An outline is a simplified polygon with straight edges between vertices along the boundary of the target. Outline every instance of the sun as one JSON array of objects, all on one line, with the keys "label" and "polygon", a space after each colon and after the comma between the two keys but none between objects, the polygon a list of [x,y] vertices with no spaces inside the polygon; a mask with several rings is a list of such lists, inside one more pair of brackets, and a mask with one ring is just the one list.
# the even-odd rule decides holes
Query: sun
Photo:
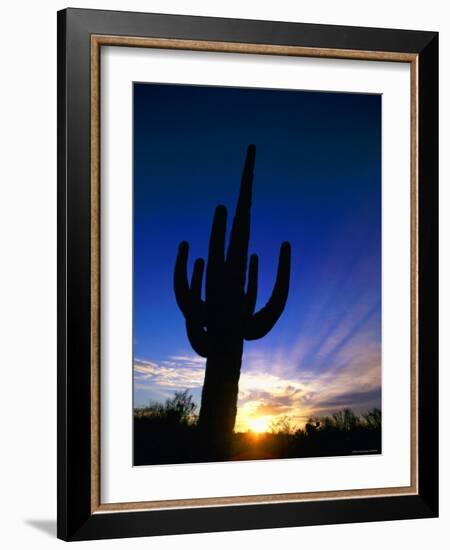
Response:
[{"label": "sun", "polygon": [[265,417],[259,417],[255,418],[249,419],[248,423],[249,429],[253,432],[259,433],[263,433],[267,431],[269,427],[270,419],[271,418]]}]

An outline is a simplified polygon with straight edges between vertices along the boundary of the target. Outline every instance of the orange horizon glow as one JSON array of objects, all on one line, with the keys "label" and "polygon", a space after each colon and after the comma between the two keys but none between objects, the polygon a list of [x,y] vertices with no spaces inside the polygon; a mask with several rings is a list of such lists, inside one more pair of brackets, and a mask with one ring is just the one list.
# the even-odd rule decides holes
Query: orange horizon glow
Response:
[{"label": "orange horizon glow", "polygon": [[248,418],[247,421],[248,429],[255,433],[264,433],[269,431],[270,426],[272,419],[271,417],[264,416],[260,417]]}]

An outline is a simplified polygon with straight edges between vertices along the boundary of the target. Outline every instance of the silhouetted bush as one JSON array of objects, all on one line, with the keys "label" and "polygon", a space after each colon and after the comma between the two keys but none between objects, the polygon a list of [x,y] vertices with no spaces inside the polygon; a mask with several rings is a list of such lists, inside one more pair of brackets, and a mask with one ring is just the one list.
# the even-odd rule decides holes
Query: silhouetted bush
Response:
[{"label": "silhouetted bush", "polygon": [[363,415],[363,417],[367,427],[371,429],[381,429],[381,410],[376,408],[375,408]]},{"label": "silhouetted bush", "polygon": [[309,418],[303,429],[297,429],[292,419],[285,415],[272,422],[267,433],[258,434],[251,432],[233,434],[228,451],[222,456],[209,453],[204,441],[200,436],[197,424],[197,408],[187,390],[176,394],[163,404],[154,403],[134,410],[134,465],[155,464],[165,464],[233,460],[247,460],[336,456],[356,454],[375,454],[381,452],[381,411],[375,408],[360,416],[356,415],[351,409],[344,409],[329,416]]},{"label": "silhouetted bush", "polygon": [[269,432],[274,434],[291,435],[296,431],[296,427],[292,420],[287,416],[283,416],[272,421],[269,427]]},{"label": "silhouetted bush", "polygon": [[168,398],[164,404],[153,403],[146,407],[138,408],[134,409],[134,418],[162,421],[162,422],[177,423],[191,425],[197,423],[198,415],[196,414],[197,406],[193,401],[192,396],[188,394],[188,389],[183,392],[176,392],[172,399]]},{"label": "silhouetted bush", "polygon": [[197,436],[197,407],[187,389],[183,392],[176,392],[173,398],[168,398],[164,404],[152,403],[148,407],[135,408],[134,413],[134,461],[134,465],[177,463],[192,462],[197,461],[199,454]]}]

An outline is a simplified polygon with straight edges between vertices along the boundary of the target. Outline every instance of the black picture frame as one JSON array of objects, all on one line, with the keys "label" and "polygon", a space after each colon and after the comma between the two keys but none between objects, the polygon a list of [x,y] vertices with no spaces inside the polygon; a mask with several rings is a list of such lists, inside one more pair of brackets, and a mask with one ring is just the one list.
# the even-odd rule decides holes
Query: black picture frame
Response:
[{"label": "black picture frame", "polygon": [[[68,9],[58,12],[58,363],[58,537],[65,540],[79,540],[267,528],[436,517],[438,513],[438,33],[430,32],[260,21],[78,9]],[[92,35],[106,35],[290,46],[372,52],[398,52],[416,55],[418,66],[418,302],[418,492],[414,495],[383,496],[375,498],[349,498],[292,502],[92,513],[91,424],[91,225],[90,71]]]}]

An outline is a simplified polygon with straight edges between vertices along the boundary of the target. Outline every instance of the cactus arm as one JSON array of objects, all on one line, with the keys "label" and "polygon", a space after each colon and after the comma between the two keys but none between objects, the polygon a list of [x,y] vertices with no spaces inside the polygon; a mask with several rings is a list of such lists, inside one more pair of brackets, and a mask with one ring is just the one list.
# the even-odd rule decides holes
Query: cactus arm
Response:
[{"label": "cactus arm", "polygon": [[186,318],[186,330],[189,341],[192,347],[197,354],[203,357],[207,357],[208,353],[208,338],[206,330],[204,328],[204,320],[202,314],[202,306],[201,295],[204,265],[203,259],[197,259],[195,262],[191,282],[190,289],[192,301],[192,307],[190,313]]},{"label": "cactus arm", "polygon": [[202,285],[204,266],[204,260],[200,258],[195,261],[194,266],[191,282],[190,288],[192,303],[192,313],[194,316],[200,314],[199,307],[201,303],[201,295]]},{"label": "cactus arm", "polygon": [[224,257],[227,215],[227,209],[220,204],[215,211],[209,244],[209,250],[206,277],[206,300],[211,303],[216,302],[220,296],[222,279],[224,268]]},{"label": "cactus arm", "polygon": [[256,254],[252,254],[250,258],[248,274],[248,278],[247,289],[245,297],[245,309],[246,315],[250,316],[253,315],[256,306],[258,283],[258,257]]},{"label": "cactus arm", "polygon": [[205,261],[201,258],[197,258],[194,265],[190,288],[192,295],[194,299],[199,301],[201,298],[202,281],[203,277],[204,265]]},{"label": "cactus arm", "polygon": [[273,327],[281,315],[284,309],[288,295],[289,289],[291,250],[289,242],[284,242],[281,247],[280,252],[276,280],[272,294],[266,305],[260,310],[250,317],[245,327],[244,338],[247,340],[254,340],[264,337]]},{"label": "cactus arm", "polygon": [[253,173],[255,160],[256,147],[252,144],[248,148],[241,183],[240,192],[230,235],[230,240],[226,260],[229,272],[237,288],[243,290],[245,283],[245,279],[247,266],[248,246],[250,235],[250,219],[252,196]]},{"label": "cactus arm", "polygon": [[[196,315],[200,317],[203,325],[206,319],[206,305],[201,299],[201,281],[203,273],[203,263],[201,268],[200,283],[200,291],[195,298],[193,295],[192,290],[189,286],[187,272],[187,264],[189,249],[189,244],[183,240],[179,247],[174,273],[174,288],[176,300],[179,307],[185,318],[191,315],[194,307],[196,310]],[[191,285],[197,280],[196,271],[195,265]]]},{"label": "cactus arm", "polygon": [[188,315],[190,307],[190,291],[187,274],[187,264],[189,249],[189,244],[185,241],[180,243],[176,260],[174,275],[174,290],[177,303],[184,316]]},{"label": "cactus arm", "polygon": [[208,345],[207,332],[201,325],[190,319],[186,319],[186,332],[190,343],[193,349],[196,353],[202,357],[208,357]]}]

